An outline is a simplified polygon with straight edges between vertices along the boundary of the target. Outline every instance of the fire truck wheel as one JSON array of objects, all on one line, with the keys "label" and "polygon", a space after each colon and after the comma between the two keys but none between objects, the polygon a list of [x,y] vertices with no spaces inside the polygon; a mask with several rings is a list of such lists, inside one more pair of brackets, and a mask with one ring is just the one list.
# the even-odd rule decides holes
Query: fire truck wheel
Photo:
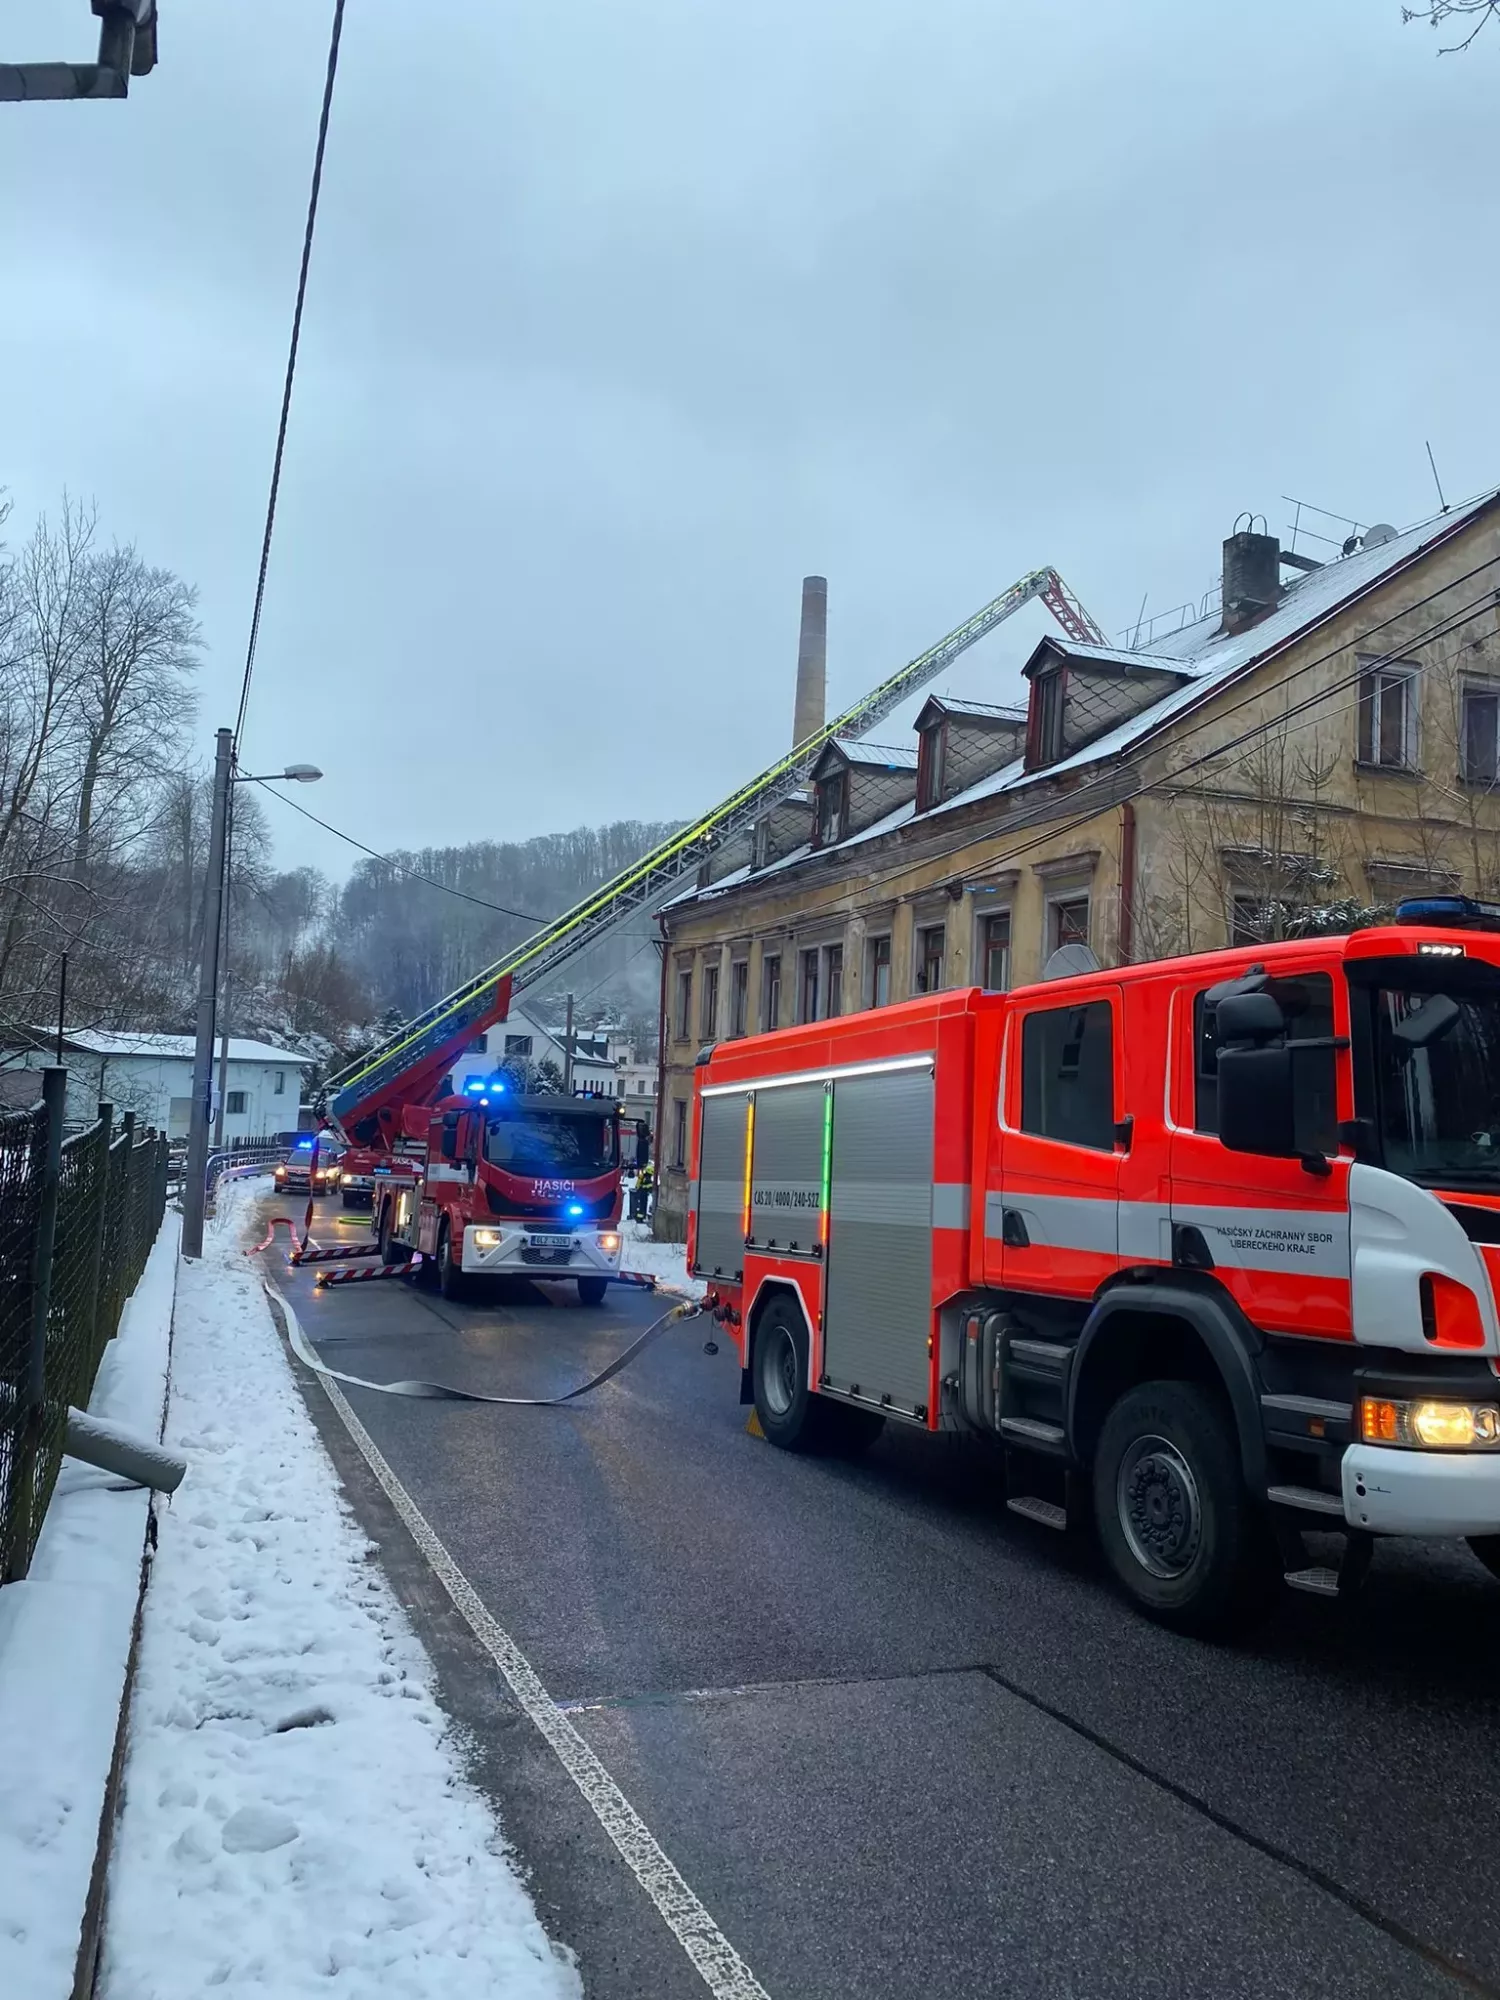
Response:
[{"label": "fire truck wheel", "polygon": [[585,1306],[594,1307],[603,1305],[608,1289],[608,1281],[601,1277],[592,1277],[584,1276],[576,1281],[580,1303]]},{"label": "fire truck wheel", "polygon": [[827,1436],[826,1413],[831,1406],[811,1393],[808,1386],[808,1353],[806,1329],[795,1306],[784,1298],[773,1298],[757,1321],[752,1367],[755,1411],[767,1440],[786,1450],[804,1452],[817,1448]]},{"label": "fire truck wheel", "polygon": [[1495,1578],[1500,1581],[1500,1535],[1480,1535],[1467,1537],[1468,1545],[1474,1555]]},{"label": "fire truck wheel", "polygon": [[453,1252],[449,1227],[445,1219],[440,1228],[436,1257],[438,1289],[445,1300],[454,1301],[463,1297],[465,1289],[465,1279],[460,1265]]},{"label": "fire truck wheel", "polygon": [[344,1210],[352,1210],[357,1204],[356,1197],[348,1190],[342,1190],[341,1195],[341,1205]]},{"label": "fire truck wheel", "polygon": [[1105,1556],[1127,1593],[1146,1614],[1181,1631],[1212,1635],[1240,1628],[1268,1610],[1279,1589],[1280,1575],[1271,1531],[1243,1486],[1237,1440],[1227,1413],[1206,1390],[1194,1383],[1162,1379],[1129,1390],[1110,1410],[1100,1434],[1093,1471],[1094,1507]]}]

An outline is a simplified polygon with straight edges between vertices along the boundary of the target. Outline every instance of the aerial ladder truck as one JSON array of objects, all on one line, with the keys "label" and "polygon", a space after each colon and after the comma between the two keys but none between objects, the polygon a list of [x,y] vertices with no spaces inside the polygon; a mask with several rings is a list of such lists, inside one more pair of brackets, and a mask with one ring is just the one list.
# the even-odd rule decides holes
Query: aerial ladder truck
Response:
[{"label": "aerial ladder truck", "polygon": [[329,1079],[322,1098],[326,1120],[346,1147],[344,1170],[368,1181],[382,1260],[394,1264],[418,1253],[434,1262],[442,1289],[451,1295],[471,1277],[513,1274],[574,1278],[585,1302],[598,1303],[620,1263],[620,1150],[617,1112],[584,1100],[519,1095],[501,1073],[452,1089],[454,1064],[492,1026],[505,1019],[513,996],[551,984],[568,962],[628,920],[657,907],[729,846],[748,837],[764,813],[805,786],[820,752],[831,739],[863,735],[1026,604],[1038,599],[1072,640],[1085,644],[1107,644],[1101,631],[1051,567],[1031,572],[709,812],[676,833]]}]

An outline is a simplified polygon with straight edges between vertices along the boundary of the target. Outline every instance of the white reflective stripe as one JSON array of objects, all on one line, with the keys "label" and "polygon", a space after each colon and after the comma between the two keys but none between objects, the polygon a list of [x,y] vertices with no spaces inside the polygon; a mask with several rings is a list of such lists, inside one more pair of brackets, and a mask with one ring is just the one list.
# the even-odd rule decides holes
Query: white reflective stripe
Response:
[{"label": "white reflective stripe", "polygon": [[990,1191],[986,1197],[986,1237],[1002,1238],[1004,1209],[1016,1210],[1024,1222],[1032,1247],[1048,1247],[1106,1254],[1117,1253],[1119,1234],[1117,1211],[1119,1205],[1115,1197],[1088,1198],[1016,1192]]},{"label": "white reflective stripe", "polygon": [[1119,1255],[1127,1261],[1172,1262],[1171,1217],[1163,1204],[1121,1200],[1118,1211]]},{"label": "white reflective stripe", "polygon": [[1294,1269],[1310,1275],[1349,1278],[1349,1226],[1347,1212],[1248,1207],[1174,1205],[1171,1218],[1179,1225],[1199,1228],[1216,1266],[1248,1270],[1283,1272]]},{"label": "white reflective stripe", "polygon": [[817,1068],[769,1077],[757,1077],[740,1083],[702,1086],[699,1093],[702,1098],[733,1095],[838,1079],[931,1068],[934,1062],[933,1054],[929,1054],[836,1067]]},{"label": "white reflective stripe", "polygon": [[927,1183],[874,1183],[847,1181],[833,1185],[829,1199],[832,1223],[853,1221],[874,1225],[931,1229],[933,1188]]},{"label": "white reflective stripe", "polygon": [[967,1229],[970,1221],[970,1189],[968,1183],[934,1183],[932,1190],[932,1226],[936,1229]]}]

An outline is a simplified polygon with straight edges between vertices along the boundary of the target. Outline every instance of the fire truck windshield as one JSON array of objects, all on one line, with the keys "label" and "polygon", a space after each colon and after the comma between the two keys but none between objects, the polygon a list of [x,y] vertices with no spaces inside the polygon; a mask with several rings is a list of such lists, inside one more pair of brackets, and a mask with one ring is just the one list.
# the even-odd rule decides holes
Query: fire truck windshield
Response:
[{"label": "fire truck windshield", "polygon": [[1422,1184],[1500,1185],[1500,990],[1475,990],[1459,979],[1449,987],[1424,981],[1422,991],[1381,985],[1372,993],[1378,1120],[1384,1162],[1390,1169]]},{"label": "fire truck windshield", "polygon": [[594,1113],[564,1112],[540,1112],[529,1109],[522,1115],[492,1115],[485,1131],[485,1159],[506,1172],[540,1177],[587,1181],[608,1172],[614,1164],[614,1119]]}]

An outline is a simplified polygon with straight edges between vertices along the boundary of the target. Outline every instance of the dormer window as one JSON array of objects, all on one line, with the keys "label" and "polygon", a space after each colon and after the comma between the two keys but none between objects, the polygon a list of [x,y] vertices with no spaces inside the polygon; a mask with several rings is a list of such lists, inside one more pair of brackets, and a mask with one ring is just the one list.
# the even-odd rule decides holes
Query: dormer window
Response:
[{"label": "dormer window", "polygon": [[1059,668],[1038,675],[1033,685],[1033,698],[1035,705],[1035,720],[1032,762],[1036,765],[1045,765],[1057,761],[1063,753],[1064,689],[1064,672]]},{"label": "dormer window", "polygon": [[946,716],[941,716],[919,731],[916,810],[923,813],[942,801],[946,771],[948,726]]},{"label": "dormer window", "polygon": [[824,846],[835,844],[843,838],[847,827],[848,807],[848,772],[844,768],[831,772],[819,781],[817,787],[817,845]]}]

